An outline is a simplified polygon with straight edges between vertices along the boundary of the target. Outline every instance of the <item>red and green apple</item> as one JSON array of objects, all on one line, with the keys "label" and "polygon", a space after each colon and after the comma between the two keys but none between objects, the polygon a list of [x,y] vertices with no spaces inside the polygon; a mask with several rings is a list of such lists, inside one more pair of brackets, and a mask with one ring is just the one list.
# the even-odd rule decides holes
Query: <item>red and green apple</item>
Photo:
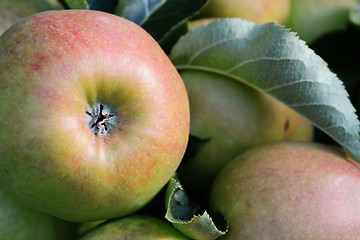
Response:
[{"label": "red and green apple", "polygon": [[316,143],[292,142],[282,142],[269,144],[250,149],[233,160],[223,168],[215,180],[210,197],[210,206],[213,210],[218,211],[226,217],[229,225],[229,231],[222,239],[230,240],[247,239],[251,240],[264,239],[286,240],[291,239],[296,240],[305,239],[309,240],[328,239],[338,240],[349,239],[360,239],[360,165],[348,158],[342,149],[333,146]]},{"label": "red and green apple", "polygon": [[127,215],[139,209],[149,202],[173,175],[181,161],[188,141],[190,120],[188,97],[183,81],[172,63],[154,39],[138,25],[112,14],[89,10],[58,10],[36,14],[10,27],[0,38],[0,120],[2,124],[0,131],[0,186],[25,204],[66,220],[80,222],[108,219]]}]

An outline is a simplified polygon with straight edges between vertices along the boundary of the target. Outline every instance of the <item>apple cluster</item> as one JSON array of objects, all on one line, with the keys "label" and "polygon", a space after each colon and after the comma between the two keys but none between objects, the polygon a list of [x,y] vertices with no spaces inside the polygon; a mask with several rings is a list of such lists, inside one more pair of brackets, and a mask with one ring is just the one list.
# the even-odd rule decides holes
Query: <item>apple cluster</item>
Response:
[{"label": "apple cluster", "polygon": [[[141,210],[154,201],[175,174],[189,196],[205,205],[213,212],[220,213],[227,223],[227,232],[220,240],[260,239],[360,239],[360,165],[348,157],[344,150],[338,146],[314,142],[314,127],[310,121],[271,96],[243,83],[217,73],[197,70],[177,70],[157,41],[145,30],[138,25],[124,18],[100,11],[88,10],[62,10],[60,5],[48,2],[47,8],[22,11],[23,15],[9,17],[0,11],[0,19],[11,19],[0,26],[0,239],[72,240],[119,239],[181,240],[192,239],[164,219],[144,214]],[[270,0],[262,4],[244,0],[257,14],[251,16],[259,22],[288,19],[290,1],[272,1],[268,16],[259,17],[261,7],[270,5]],[[235,8],[231,1],[215,1],[210,1],[200,17],[229,17]],[[214,19],[208,19],[188,25],[193,29]],[[223,15],[215,15],[218,9],[224,9]],[[245,15],[252,12],[243,10]]]}]

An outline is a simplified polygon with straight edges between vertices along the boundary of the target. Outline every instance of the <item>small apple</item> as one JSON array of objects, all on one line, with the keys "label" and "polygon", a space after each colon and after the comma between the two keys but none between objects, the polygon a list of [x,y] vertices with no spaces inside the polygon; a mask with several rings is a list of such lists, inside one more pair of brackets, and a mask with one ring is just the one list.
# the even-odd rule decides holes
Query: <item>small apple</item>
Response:
[{"label": "small apple", "polygon": [[348,159],[342,150],[330,145],[325,145],[317,143],[283,142],[269,144],[254,148],[239,156],[223,168],[215,180],[210,197],[210,206],[213,210],[218,211],[226,217],[229,225],[229,232],[222,239],[232,240],[245,239],[267,239],[286,240],[291,239],[295,240],[304,239],[308,240],[327,239],[339,240],[348,239],[360,239],[360,164]]},{"label": "small apple", "polygon": [[0,0],[0,36],[8,28],[21,19],[36,13],[44,11],[53,10],[58,10],[63,8],[57,0]]},{"label": "small apple", "polygon": [[321,36],[332,31],[338,30],[344,27],[349,21],[349,11],[357,7],[357,0],[291,0],[291,5],[289,17],[284,24],[299,34],[300,38],[304,40],[308,43],[311,43]]},{"label": "small apple", "polygon": [[[187,191],[201,194],[207,192],[213,179],[222,167],[242,152],[254,146],[275,141],[286,140],[311,141],[313,134],[313,126],[305,119],[291,109],[268,95],[235,80],[213,73],[185,70],[180,73],[187,89],[190,103],[190,112],[191,118],[190,135],[205,142],[191,155],[186,155],[178,170],[179,177],[184,187]],[[189,141],[189,149],[198,142]]]},{"label": "small apple", "polygon": [[120,239],[137,240],[188,240],[189,239],[172,226],[169,222],[166,222],[157,218],[143,215],[132,215],[117,219],[108,221],[101,224],[85,233],[79,240],[118,240]]},{"label": "small apple", "polygon": [[204,18],[232,18],[236,17],[241,18],[252,21],[256,23],[260,23],[273,22],[275,21],[279,24],[283,24],[286,20],[288,16],[290,9],[290,0],[256,0],[258,1],[250,0],[210,0],[203,10],[200,12],[199,17]]},{"label": "small apple", "polygon": [[75,230],[77,226],[76,224],[67,222],[56,218],[47,214],[28,207],[18,202],[3,191],[0,191],[0,240],[26,240],[30,238],[38,240],[68,240],[75,239]]},{"label": "small apple", "polygon": [[182,79],[167,56],[153,38],[139,26],[127,20],[105,12],[86,10],[59,10],[45,12],[33,15],[11,27],[0,38],[0,110],[0,185],[23,203],[63,219],[78,222],[86,222],[113,218],[132,213],[147,204],[173,175],[183,156],[189,136],[189,106],[187,94]]}]

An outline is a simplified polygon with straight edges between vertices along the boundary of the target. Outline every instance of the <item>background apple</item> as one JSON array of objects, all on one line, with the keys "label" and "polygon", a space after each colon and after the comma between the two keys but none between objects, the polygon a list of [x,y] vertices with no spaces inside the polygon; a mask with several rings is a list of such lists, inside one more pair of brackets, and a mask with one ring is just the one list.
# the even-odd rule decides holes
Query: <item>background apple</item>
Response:
[{"label": "background apple", "polygon": [[177,230],[169,223],[154,217],[147,216],[141,215],[133,215],[117,219],[108,221],[96,227],[83,235],[80,239],[83,240],[98,240],[102,239],[111,240],[125,239],[138,240],[185,240],[190,239],[183,235]]},{"label": "background apple", "polygon": [[293,239],[335,239],[333,240],[360,239],[360,165],[347,158],[342,150],[332,146],[310,143],[282,142],[284,143],[274,143],[254,148],[239,156],[224,167],[214,182],[210,198],[210,205],[213,210],[219,211],[227,218],[229,225],[229,232],[222,239],[274,239],[278,240]]},{"label": "background apple", "polygon": [[[209,190],[211,182],[222,167],[240,153],[254,146],[274,141],[287,140],[311,141],[313,133],[313,126],[305,119],[283,104],[269,96],[242,83],[214,73],[187,70],[180,72],[188,92],[191,112],[191,121],[190,134],[204,141],[198,149],[192,153],[186,155],[178,170],[178,174],[184,188],[190,193],[200,195]],[[188,152],[192,146],[197,144],[196,140],[190,141]]]},{"label": "background apple", "polygon": [[285,24],[288,27],[299,34],[300,38],[304,40],[309,44],[319,37],[327,33],[343,28],[349,21],[349,11],[357,6],[357,0],[291,0],[291,5],[289,17]]},{"label": "background apple", "polygon": [[36,13],[44,11],[51,10],[61,9],[62,7],[57,0],[0,0],[0,35],[8,28],[18,21],[25,17],[29,16]]},{"label": "background apple", "polygon": [[189,107],[187,94],[182,79],[166,55],[153,38],[139,26],[125,19],[103,12],[87,10],[59,10],[36,14],[13,26],[0,37],[0,119],[2,126],[0,130],[0,186],[27,205],[70,221],[85,222],[113,218],[134,212],[148,203],[173,175],[182,158],[187,144],[189,132]]},{"label": "background apple", "polygon": [[200,12],[199,17],[202,18],[216,18],[237,17],[252,21],[256,23],[274,22],[275,21],[280,24],[283,24],[287,18],[290,10],[290,0],[259,0],[255,1],[251,0],[210,0],[203,10]]},{"label": "background apple", "polygon": [[18,202],[3,191],[0,191],[0,240],[26,240],[30,238],[38,240],[68,240],[75,239],[75,229],[77,228],[77,224],[67,222],[56,218],[44,213],[28,207]]}]

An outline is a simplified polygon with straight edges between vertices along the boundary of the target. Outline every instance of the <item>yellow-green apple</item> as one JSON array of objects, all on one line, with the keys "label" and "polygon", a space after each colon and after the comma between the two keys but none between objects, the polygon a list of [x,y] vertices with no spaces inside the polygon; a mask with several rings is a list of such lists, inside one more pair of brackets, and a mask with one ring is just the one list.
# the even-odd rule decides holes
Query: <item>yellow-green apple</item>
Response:
[{"label": "yellow-green apple", "polygon": [[153,38],[139,26],[127,20],[105,12],[86,10],[59,10],[35,14],[9,28],[0,38],[0,123],[0,185],[13,196],[33,207],[69,221],[85,222],[113,218],[132,213],[147,204],[172,176],[180,163],[187,144],[189,132],[189,104],[185,87],[179,74],[167,56]]},{"label": "yellow-green apple", "polygon": [[3,191],[0,191],[0,240],[25,240],[29,239],[44,240],[68,240],[75,239],[75,229],[77,228],[77,224],[64,221],[47,214],[26,206],[18,202]]},{"label": "yellow-green apple", "polygon": [[170,223],[154,217],[143,215],[132,215],[121,218],[108,221],[101,224],[85,233],[79,240],[117,240],[119,239],[134,240],[188,240],[189,239],[172,226]]},{"label": "yellow-green apple", "polygon": [[347,157],[342,149],[333,146],[316,143],[292,142],[281,142],[256,147],[240,155],[223,168],[214,182],[210,197],[210,207],[214,210],[221,212],[227,219],[229,226],[229,232],[222,239],[232,240],[245,239],[267,239],[286,240],[291,239],[296,240],[305,239],[309,240],[328,239],[338,240],[349,239],[360,239],[360,165]]},{"label": "yellow-green apple", "polygon": [[357,0],[291,0],[291,5],[289,17],[285,23],[286,26],[291,28],[294,31],[298,33],[301,38],[309,43],[312,42],[324,34],[340,29],[348,23],[349,19],[349,11],[357,6]]},{"label": "yellow-green apple", "polygon": [[0,35],[8,28],[21,19],[36,13],[44,11],[53,10],[58,10],[62,8],[61,4],[56,0],[0,0]]},{"label": "yellow-green apple", "polygon": [[237,17],[252,21],[256,23],[274,22],[275,21],[279,24],[283,24],[287,19],[290,9],[290,0],[259,0],[255,1],[251,0],[210,0],[203,10],[200,12],[199,16],[203,18],[230,18]]},{"label": "yellow-green apple", "polygon": [[[282,140],[312,141],[313,126],[305,119],[291,109],[268,95],[237,81],[221,75],[206,72],[185,70],[180,73],[187,89],[190,103],[190,111],[191,119],[190,134],[198,140],[205,140],[198,149],[184,159],[178,170],[179,177],[188,192],[205,192],[210,188],[210,184],[220,169],[228,162],[244,151],[254,146],[270,142]],[[190,141],[189,147],[196,146],[197,142]]]}]

